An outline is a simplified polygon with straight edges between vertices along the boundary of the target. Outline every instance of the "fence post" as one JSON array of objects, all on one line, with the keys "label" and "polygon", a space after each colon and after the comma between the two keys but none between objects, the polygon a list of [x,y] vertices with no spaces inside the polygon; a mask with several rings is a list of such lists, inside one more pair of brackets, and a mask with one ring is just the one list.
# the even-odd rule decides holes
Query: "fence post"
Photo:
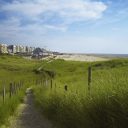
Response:
[{"label": "fence post", "polygon": [[6,93],[5,84],[3,87],[3,103],[5,103],[5,99]]},{"label": "fence post", "polygon": [[10,87],[9,91],[10,95],[9,94],[10,98],[12,97],[13,87],[12,83],[10,83]]},{"label": "fence post", "polygon": [[51,80],[51,88],[52,90],[52,86],[53,82],[51,78]]},{"label": "fence post", "polygon": [[64,87],[65,91],[68,91],[68,86],[66,84]]},{"label": "fence post", "polygon": [[90,65],[88,68],[88,89],[90,93],[91,88],[91,84],[92,76],[92,69]]},{"label": "fence post", "polygon": [[45,86],[45,80],[43,80],[43,86]]},{"label": "fence post", "polygon": [[56,84],[55,82],[54,89],[56,93]]}]

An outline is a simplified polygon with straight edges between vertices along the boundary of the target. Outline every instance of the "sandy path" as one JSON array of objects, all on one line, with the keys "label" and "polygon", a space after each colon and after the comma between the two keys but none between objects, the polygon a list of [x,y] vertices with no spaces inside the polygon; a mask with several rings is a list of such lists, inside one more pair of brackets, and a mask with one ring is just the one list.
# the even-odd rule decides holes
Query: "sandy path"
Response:
[{"label": "sandy path", "polygon": [[26,96],[24,104],[20,105],[18,109],[18,117],[11,122],[11,127],[9,128],[52,128],[52,126],[49,121],[44,118],[37,110],[34,106],[33,103],[33,96],[30,90],[29,92],[28,90],[27,95],[28,96]]}]

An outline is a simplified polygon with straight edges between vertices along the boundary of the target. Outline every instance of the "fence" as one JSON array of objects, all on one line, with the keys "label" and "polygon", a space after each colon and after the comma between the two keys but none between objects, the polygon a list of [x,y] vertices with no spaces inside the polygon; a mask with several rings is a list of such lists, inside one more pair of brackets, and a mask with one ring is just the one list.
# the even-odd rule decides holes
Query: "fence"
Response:
[{"label": "fence", "polygon": [[23,81],[18,81],[20,82],[10,82],[10,84],[9,85],[4,82],[0,92],[0,97],[2,100],[4,104],[6,100],[7,95],[9,98],[13,98],[12,97],[17,95],[15,94],[18,94],[21,89],[22,89],[24,85]]},{"label": "fence", "polygon": [[[2,88],[0,92],[0,99],[2,99],[3,103],[6,101],[6,97],[8,96],[10,98],[14,96],[16,96],[16,93],[17,95],[19,91],[23,88],[24,84],[23,80],[22,80],[18,82],[10,82],[9,86],[8,84],[7,86],[4,81]],[[54,81],[53,83],[53,79],[38,79],[34,80],[33,81],[31,80],[27,82],[34,84],[32,85],[40,86],[38,85],[43,86],[49,86],[50,84],[50,88],[51,90],[55,89],[56,90],[57,85]],[[90,65],[88,68],[88,88],[89,94],[91,90],[92,74],[92,68]],[[64,91],[68,91],[69,89],[68,90],[68,85],[64,85]]]},{"label": "fence", "polygon": [[[53,79],[49,80],[50,79],[44,79],[40,80],[37,80],[35,81],[35,85],[42,85],[46,86],[50,85],[50,88],[53,89]],[[91,89],[92,75],[92,68],[90,65],[88,68],[88,89],[89,93]],[[68,91],[68,85],[64,85],[64,90],[67,91]],[[55,86],[55,90],[56,88],[56,82],[54,86]]]},{"label": "fence", "polygon": [[[49,87],[51,90],[55,89],[56,90],[57,85],[55,81],[53,83],[53,79],[44,79],[40,80],[41,79],[35,81],[35,85],[38,86],[40,85],[43,86],[41,85],[46,86],[51,86]],[[92,68],[90,65],[88,68],[88,72],[87,70],[88,74],[88,77],[87,75],[88,79],[88,90],[90,96],[91,88],[92,83],[91,85],[92,81]],[[63,90],[64,88],[65,93],[66,92],[69,90],[68,85],[64,85]]]}]

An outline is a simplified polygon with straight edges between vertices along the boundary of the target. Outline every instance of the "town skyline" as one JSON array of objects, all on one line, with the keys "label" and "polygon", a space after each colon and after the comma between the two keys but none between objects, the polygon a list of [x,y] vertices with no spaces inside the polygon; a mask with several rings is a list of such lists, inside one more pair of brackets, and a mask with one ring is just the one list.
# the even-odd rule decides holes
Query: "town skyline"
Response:
[{"label": "town skyline", "polygon": [[72,53],[97,53],[128,54],[128,39],[127,35],[128,31],[128,13],[127,15],[128,7],[128,1],[126,0],[76,0],[27,0],[29,1],[21,0],[0,0],[0,7],[1,5],[0,12],[0,42],[5,42],[8,44],[15,44],[18,42],[23,45],[42,47],[47,46],[47,49],[54,51]]}]

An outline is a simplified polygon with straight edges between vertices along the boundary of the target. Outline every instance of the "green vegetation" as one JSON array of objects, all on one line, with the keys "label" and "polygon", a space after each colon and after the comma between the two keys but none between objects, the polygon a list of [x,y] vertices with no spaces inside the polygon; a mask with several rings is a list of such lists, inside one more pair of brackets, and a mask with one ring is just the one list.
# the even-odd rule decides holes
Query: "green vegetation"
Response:
[{"label": "green vegetation", "polygon": [[[24,97],[26,88],[32,86],[34,87],[35,102],[37,106],[43,114],[53,122],[59,128],[127,128],[128,122],[128,63],[128,59],[124,59],[112,60],[104,62],[96,62],[92,63],[82,62],[69,61],[59,60],[42,61],[32,60],[28,60],[17,56],[13,56],[1,55],[0,58],[0,126],[7,122],[7,118],[14,113],[18,104],[22,102]],[[20,91],[10,98],[9,95],[9,83],[17,83],[21,81],[25,84]],[[88,91],[88,74],[87,70],[90,65],[92,66],[92,75],[91,92]],[[6,92],[5,101],[3,104],[3,99],[2,95],[3,91],[3,86],[6,86]],[[67,84],[67,91],[63,88]],[[41,81],[43,85],[39,84]],[[51,78],[52,80],[52,87],[51,84]]]},{"label": "green vegetation", "polygon": [[[85,63],[87,62],[78,62],[59,60],[54,60],[50,63],[44,62],[42,64],[42,69],[52,71],[56,74],[53,80],[53,85],[51,90],[49,77],[48,80],[48,86],[41,86],[35,87],[35,96],[36,104],[42,112],[46,116],[51,120],[60,128],[127,128],[128,124],[128,59],[120,59],[118,60],[113,60],[105,62]],[[92,74],[91,93],[88,92],[87,73],[88,65],[92,65]],[[68,87],[68,91],[64,91],[64,87],[66,84]]]},{"label": "green vegetation", "polygon": [[[39,61],[23,59],[23,58],[17,56],[1,55],[0,56],[0,126],[3,124],[7,123],[8,117],[11,115],[13,115],[19,103],[21,103],[23,100],[24,95],[25,97],[25,92],[26,88],[33,85],[37,79],[42,79],[42,75],[39,75],[34,72],[34,70],[38,68],[40,66],[40,62]],[[23,85],[20,90],[17,87],[17,93],[14,93],[10,99],[10,83],[15,83],[15,85],[20,83],[21,81],[23,84]],[[5,86],[5,100],[3,103],[3,89]]]}]

